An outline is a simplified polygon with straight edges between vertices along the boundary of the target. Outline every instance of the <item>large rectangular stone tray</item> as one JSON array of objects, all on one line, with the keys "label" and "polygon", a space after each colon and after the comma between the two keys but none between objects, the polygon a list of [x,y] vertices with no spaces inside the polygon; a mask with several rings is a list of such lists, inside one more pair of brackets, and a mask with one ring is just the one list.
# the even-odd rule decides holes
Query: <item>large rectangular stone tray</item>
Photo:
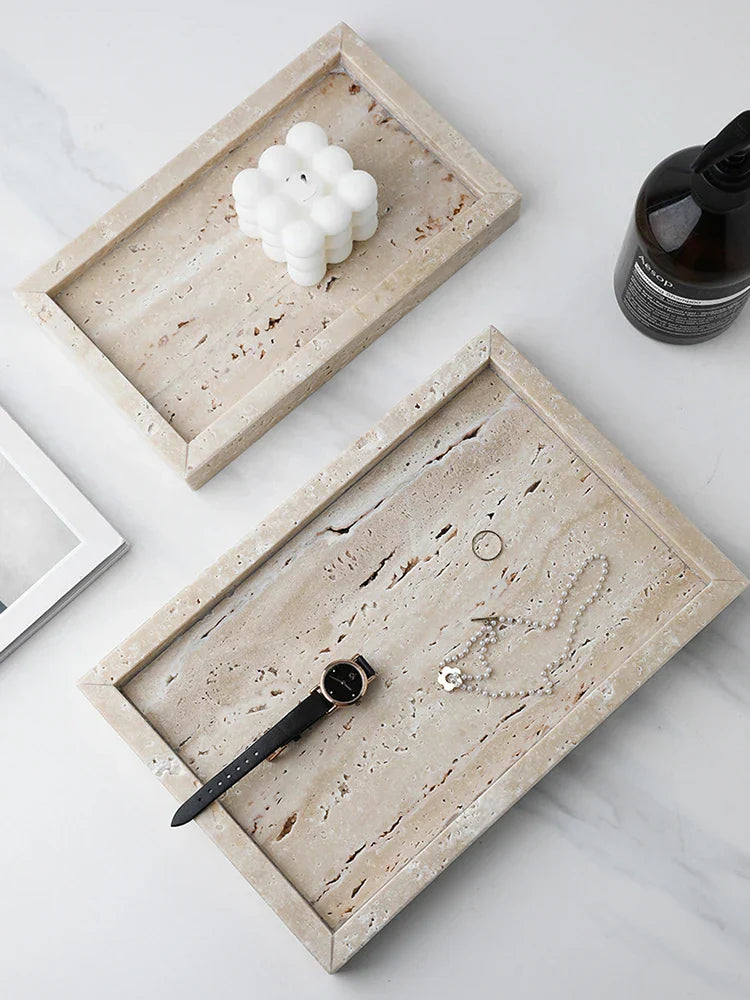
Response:
[{"label": "large rectangular stone tray", "polygon": [[[515,188],[344,24],[330,32],[21,285],[17,292],[27,307],[143,431],[192,487],[201,486],[515,220],[521,199]],[[302,288],[287,278],[285,267],[266,258],[257,242],[240,234],[230,193],[233,177],[301,120],[313,120],[325,127],[332,142],[345,144],[358,166],[373,173],[379,185],[380,226],[374,237],[358,245],[347,261],[331,267],[318,287]]]},{"label": "large rectangular stone tray", "polygon": [[[691,524],[495,330],[476,339],[239,545],[229,552],[81,681],[84,692],[178,800],[183,800],[293,706],[316,682],[327,661],[363,652],[380,674],[360,706],[336,712],[274,761],[261,766],[202,814],[197,821],[328,971],[335,971],[460,853],[735,597],[748,584],[740,572]],[[585,554],[606,553],[611,567],[604,594],[583,616],[572,656],[551,696],[482,699],[438,687],[436,665],[474,630],[473,615],[521,613],[549,617],[563,583]],[[558,630],[541,633],[507,629],[493,655],[497,680],[524,689],[563,642],[572,608],[566,607]],[[497,560],[483,563],[472,554],[471,538],[485,526],[501,535],[505,548]],[[174,811],[165,800],[164,824]]]}]

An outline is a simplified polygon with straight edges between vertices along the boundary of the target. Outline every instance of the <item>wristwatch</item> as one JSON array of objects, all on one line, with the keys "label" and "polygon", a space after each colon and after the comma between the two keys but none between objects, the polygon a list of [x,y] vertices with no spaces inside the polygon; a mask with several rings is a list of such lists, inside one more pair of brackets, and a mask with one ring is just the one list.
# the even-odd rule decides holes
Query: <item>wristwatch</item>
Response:
[{"label": "wristwatch", "polygon": [[350,659],[340,659],[329,664],[324,670],[319,683],[308,696],[186,801],[176,812],[171,823],[173,827],[182,825],[192,820],[212,802],[240,780],[263,761],[275,759],[291,741],[298,740],[309,727],[339,708],[354,705],[363,697],[376,673],[361,653]]}]

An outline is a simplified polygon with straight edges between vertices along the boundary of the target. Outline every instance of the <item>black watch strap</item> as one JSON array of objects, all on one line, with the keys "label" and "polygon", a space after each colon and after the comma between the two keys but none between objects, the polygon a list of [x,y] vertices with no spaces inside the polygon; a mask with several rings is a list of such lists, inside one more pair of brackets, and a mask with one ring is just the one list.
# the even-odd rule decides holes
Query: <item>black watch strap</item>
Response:
[{"label": "black watch strap", "polygon": [[316,689],[251,745],[182,804],[173,817],[171,826],[180,826],[190,821],[211,803],[264,760],[293,740],[297,739],[311,726],[333,709],[333,705],[320,690]]},{"label": "black watch strap", "polygon": [[358,654],[353,657],[353,661],[361,666],[368,678],[374,677],[376,673],[374,669],[362,654]]}]

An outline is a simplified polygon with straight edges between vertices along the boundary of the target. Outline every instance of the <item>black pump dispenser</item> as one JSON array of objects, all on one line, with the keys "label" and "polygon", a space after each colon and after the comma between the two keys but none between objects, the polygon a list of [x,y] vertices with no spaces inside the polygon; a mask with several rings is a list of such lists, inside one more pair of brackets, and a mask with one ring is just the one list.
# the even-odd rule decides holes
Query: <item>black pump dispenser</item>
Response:
[{"label": "black pump dispenser", "polygon": [[619,304],[629,321],[647,335],[673,343],[696,343],[717,336],[736,319],[750,295],[750,111],[742,112],[705,146],[684,149],[667,158],[648,176],[637,198],[634,215],[616,268],[615,289]]},{"label": "black pump dispenser", "polygon": [[704,146],[692,164],[693,179],[692,190],[697,200],[704,202],[715,211],[727,211],[750,202],[750,111],[746,111],[737,117],[712,140]]}]

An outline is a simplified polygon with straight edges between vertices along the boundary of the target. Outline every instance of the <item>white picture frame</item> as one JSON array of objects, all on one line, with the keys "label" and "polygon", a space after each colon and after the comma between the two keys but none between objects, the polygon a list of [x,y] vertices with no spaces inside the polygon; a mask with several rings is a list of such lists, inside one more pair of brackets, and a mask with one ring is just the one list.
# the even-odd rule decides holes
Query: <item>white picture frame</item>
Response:
[{"label": "white picture frame", "polygon": [[[5,463],[6,475],[10,466],[61,524],[61,531],[74,536],[68,549],[7,604],[0,592],[0,661],[6,657],[120,556],[127,549],[127,543],[120,535],[7,413],[0,407],[0,462]],[[11,523],[12,511],[3,511],[3,499],[0,495],[0,515]],[[3,561],[3,553],[0,549],[0,566]]]}]

